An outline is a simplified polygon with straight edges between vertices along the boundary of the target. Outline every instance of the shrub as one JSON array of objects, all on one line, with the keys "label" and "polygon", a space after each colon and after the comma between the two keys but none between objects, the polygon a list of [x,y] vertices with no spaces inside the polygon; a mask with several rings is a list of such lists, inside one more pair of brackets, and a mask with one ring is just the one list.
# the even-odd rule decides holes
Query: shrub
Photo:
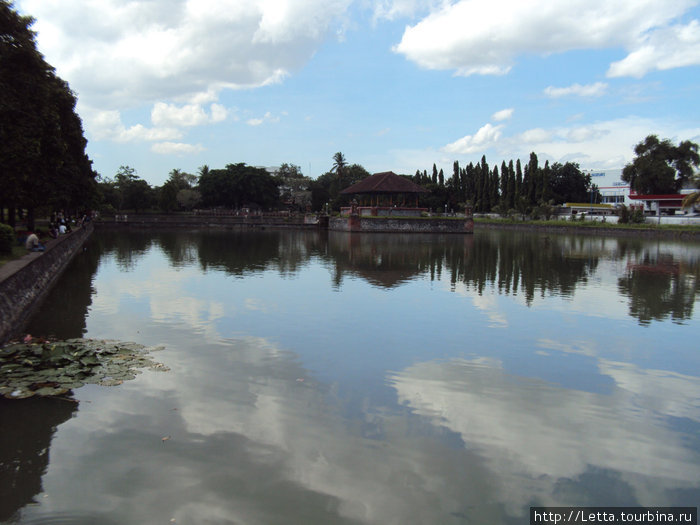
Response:
[{"label": "shrub", "polygon": [[619,213],[618,223],[623,224],[640,224],[645,222],[644,211],[640,208],[635,208],[631,210],[623,204],[620,208]]},{"label": "shrub", "polygon": [[3,254],[11,253],[13,245],[15,244],[16,240],[15,230],[11,226],[4,224],[0,224],[0,253],[5,253]]},{"label": "shrub", "polygon": [[626,205],[622,204],[619,209],[618,218],[618,223],[622,224],[626,224],[630,222],[630,213],[629,209]]},{"label": "shrub", "polygon": [[641,208],[637,208],[631,212],[630,221],[631,222],[635,224],[640,224],[645,222],[645,218],[643,210]]}]

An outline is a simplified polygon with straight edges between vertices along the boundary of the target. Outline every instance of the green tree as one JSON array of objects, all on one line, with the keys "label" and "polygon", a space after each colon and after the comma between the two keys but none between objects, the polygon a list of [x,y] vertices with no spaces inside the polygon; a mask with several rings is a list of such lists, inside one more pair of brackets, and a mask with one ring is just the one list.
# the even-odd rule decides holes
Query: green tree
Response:
[{"label": "green tree", "polygon": [[223,170],[219,169],[201,171],[198,189],[201,194],[203,205],[210,207],[222,207],[238,209],[247,206],[255,205],[267,209],[274,207],[279,203],[279,181],[264,169],[248,166],[244,163],[228,164]]},{"label": "green tree", "polygon": [[336,152],[333,156],[333,166],[330,171],[335,173],[337,177],[337,187],[338,191],[342,190],[346,186],[344,180],[344,172],[347,162],[345,157],[342,152]]},{"label": "green tree", "polygon": [[127,209],[132,209],[137,213],[148,209],[153,205],[154,199],[154,192],[150,185],[143,179],[137,178],[126,185],[123,190],[123,206]]},{"label": "green tree", "polygon": [[181,209],[187,210],[191,210],[197,206],[201,202],[202,198],[200,192],[194,189],[185,188],[178,191],[176,198],[178,205]]},{"label": "green tree", "polygon": [[635,146],[635,159],[623,169],[622,179],[630,184],[632,189],[641,194],[666,194],[677,193],[692,176],[694,171],[700,164],[700,157],[697,144],[689,141],[683,141],[676,146],[668,139],[661,140],[655,135],[648,135],[646,139]]},{"label": "green tree", "polygon": [[591,179],[590,175],[582,172],[577,163],[568,162],[564,164],[555,163],[550,167],[549,188],[550,186],[551,196],[555,204],[561,204],[567,202],[576,202],[581,203],[590,201]]},{"label": "green tree", "polygon": [[86,144],[80,119],[75,111],[76,99],[66,82],[55,75],[54,70],[37,50],[34,33],[31,29],[34,19],[28,16],[20,16],[14,11],[12,2],[0,0],[0,159],[0,207],[8,207],[11,211],[8,220],[14,224],[14,208],[26,208],[28,227],[33,230],[34,209],[40,206],[83,208],[93,204],[97,193],[95,175],[85,151]]},{"label": "green tree", "polygon": [[311,181],[310,177],[305,177],[302,172],[300,167],[293,164],[283,163],[278,170],[276,176],[279,182],[281,200],[289,205],[298,209],[303,209],[306,205],[311,203],[311,192],[309,188]]},{"label": "green tree", "polygon": [[[178,195],[181,191],[186,190],[194,191],[192,189],[196,184],[198,177],[192,174],[184,172],[179,169],[173,169],[169,174],[169,178],[159,189],[158,203],[159,207],[162,211],[168,212],[176,210],[182,207],[178,200]],[[189,203],[189,199],[186,201]]]}]

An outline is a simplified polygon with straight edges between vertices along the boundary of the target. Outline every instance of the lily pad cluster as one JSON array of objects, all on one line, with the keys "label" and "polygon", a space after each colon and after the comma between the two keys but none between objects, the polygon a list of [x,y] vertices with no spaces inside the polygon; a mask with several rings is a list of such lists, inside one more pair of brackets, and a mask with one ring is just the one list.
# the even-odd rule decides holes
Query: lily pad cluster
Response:
[{"label": "lily pad cluster", "polygon": [[99,384],[105,386],[113,386],[136,377],[142,367],[158,371],[168,371],[167,367],[152,360],[149,356],[149,352],[163,348],[149,348],[136,343],[111,340],[79,339],[71,339],[63,341],[14,343],[0,349],[0,396],[11,399],[20,399],[35,396],[52,396],[63,395],[86,384]]}]

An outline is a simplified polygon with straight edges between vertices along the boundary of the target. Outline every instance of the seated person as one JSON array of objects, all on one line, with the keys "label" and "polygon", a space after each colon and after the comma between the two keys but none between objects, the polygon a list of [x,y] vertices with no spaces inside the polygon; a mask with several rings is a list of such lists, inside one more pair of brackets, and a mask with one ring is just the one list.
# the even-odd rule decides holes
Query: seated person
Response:
[{"label": "seated person", "polygon": [[60,224],[59,227],[59,234],[64,235],[62,234],[66,234],[67,230],[67,228],[65,224]]},{"label": "seated person", "polygon": [[36,252],[45,250],[45,246],[39,241],[37,234],[32,232],[28,236],[25,243],[25,246],[27,250]]}]

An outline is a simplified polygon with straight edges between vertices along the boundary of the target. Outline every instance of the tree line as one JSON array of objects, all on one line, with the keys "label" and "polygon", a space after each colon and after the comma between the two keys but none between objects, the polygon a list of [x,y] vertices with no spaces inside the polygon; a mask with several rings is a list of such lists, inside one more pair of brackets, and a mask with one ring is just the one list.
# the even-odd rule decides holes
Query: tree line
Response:
[{"label": "tree line", "polygon": [[85,150],[87,143],[83,133],[82,122],[76,111],[76,97],[66,82],[59,77],[37,49],[35,32],[30,29],[35,20],[29,16],[21,16],[14,10],[12,1],[0,0],[0,159],[0,221],[14,226],[18,212],[27,213],[27,224],[33,229],[35,211],[40,208],[55,209],[82,209],[94,207],[96,194],[95,173]]},{"label": "tree line", "polygon": [[530,214],[538,209],[566,202],[600,202],[601,196],[596,186],[592,184],[590,175],[582,172],[578,164],[570,162],[539,165],[537,156],[533,151],[526,166],[522,166],[520,159],[490,166],[484,155],[479,163],[470,163],[462,168],[458,161],[453,162],[453,173],[448,177],[433,164],[432,173],[418,170],[411,179],[416,183],[430,190],[430,194],[420,197],[421,205],[438,210],[442,209],[459,210],[469,207],[480,213],[494,212],[506,215],[515,213]]}]

